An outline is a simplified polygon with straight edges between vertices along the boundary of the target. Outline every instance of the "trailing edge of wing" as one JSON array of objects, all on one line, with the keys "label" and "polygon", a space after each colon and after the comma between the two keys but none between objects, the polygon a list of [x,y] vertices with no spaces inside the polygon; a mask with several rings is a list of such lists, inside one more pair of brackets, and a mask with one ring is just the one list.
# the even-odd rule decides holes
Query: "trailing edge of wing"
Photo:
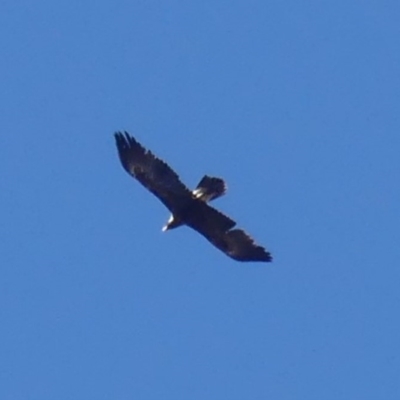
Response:
[{"label": "trailing edge of wing", "polygon": [[264,247],[257,245],[251,237],[244,231],[240,229],[234,229],[225,233],[224,240],[227,245],[226,253],[236,260],[243,261],[263,261],[268,262],[272,261],[272,257],[270,253],[266,251]]}]

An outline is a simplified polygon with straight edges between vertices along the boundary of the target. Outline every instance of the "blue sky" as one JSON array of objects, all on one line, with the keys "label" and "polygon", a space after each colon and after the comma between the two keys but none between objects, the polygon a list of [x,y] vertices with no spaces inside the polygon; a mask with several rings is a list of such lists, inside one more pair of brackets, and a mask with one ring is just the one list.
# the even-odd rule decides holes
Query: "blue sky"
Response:
[{"label": "blue sky", "polygon": [[[0,267],[0,396],[1,400],[52,399],[294,399],[400,399],[399,293],[400,137],[400,4],[396,1],[169,1],[7,1],[2,2],[0,15],[1,73],[0,202],[2,213]],[[273,264],[244,264],[232,261],[188,228],[160,233],[169,211],[124,172],[119,163],[112,135],[117,130],[126,130],[174,167],[188,186],[193,187],[205,173],[227,179],[228,194],[214,203],[274,254]]]}]

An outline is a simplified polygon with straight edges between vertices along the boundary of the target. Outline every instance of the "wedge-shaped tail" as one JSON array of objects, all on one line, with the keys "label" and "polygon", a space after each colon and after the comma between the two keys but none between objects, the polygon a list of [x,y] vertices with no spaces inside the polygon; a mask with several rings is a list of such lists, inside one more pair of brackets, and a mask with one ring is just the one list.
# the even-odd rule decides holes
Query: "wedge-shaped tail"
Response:
[{"label": "wedge-shaped tail", "polygon": [[206,202],[208,202],[222,196],[226,193],[227,187],[224,181],[220,178],[212,177],[205,175],[200,181],[197,186],[192,192],[195,197]]}]

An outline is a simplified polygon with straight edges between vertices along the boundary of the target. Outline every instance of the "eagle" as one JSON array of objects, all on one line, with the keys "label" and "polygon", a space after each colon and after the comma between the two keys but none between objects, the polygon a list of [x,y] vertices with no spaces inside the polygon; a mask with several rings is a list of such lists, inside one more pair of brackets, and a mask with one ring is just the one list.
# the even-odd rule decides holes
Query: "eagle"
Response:
[{"label": "eagle", "polygon": [[175,171],[166,163],[144,147],[133,137],[129,133],[115,132],[115,139],[119,158],[123,167],[127,172],[160,200],[171,212],[170,218],[161,230],[166,231],[185,225],[193,229],[202,235],[212,244],[228,256],[237,261],[253,261],[268,262],[272,261],[272,255],[263,247],[257,244],[244,230],[235,228],[236,222],[207,203],[222,196],[226,193],[227,187],[223,179],[206,175],[202,178],[195,189],[191,191],[183,184]]}]

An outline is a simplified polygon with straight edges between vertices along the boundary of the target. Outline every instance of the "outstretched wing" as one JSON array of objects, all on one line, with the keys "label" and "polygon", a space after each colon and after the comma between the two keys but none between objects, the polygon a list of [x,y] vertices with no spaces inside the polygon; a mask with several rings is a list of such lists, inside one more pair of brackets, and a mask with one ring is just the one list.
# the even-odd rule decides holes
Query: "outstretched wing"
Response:
[{"label": "outstretched wing", "polygon": [[165,206],[174,212],[177,207],[182,207],[182,204],[192,199],[192,195],[188,188],[181,182],[178,176],[165,162],[158,158],[139,144],[135,139],[126,132],[125,133],[117,132],[115,138],[120,160],[125,170],[162,201]]},{"label": "outstretched wing", "polygon": [[214,177],[210,177],[206,175],[200,180],[195,190],[192,192],[195,197],[203,201],[208,202],[224,195],[227,189],[226,183],[220,178]]},{"label": "outstretched wing", "polygon": [[227,255],[232,258],[239,261],[261,261],[268,262],[272,260],[271,254],[261,246],[257,245],[251,237],[247,233],[240,229],[232,229],[235,224],[226,229],[226,225],[219,224],[219,222],[214,218],[213,214],[216,210],[203,203],[207,208],[204,209],[202,213],[194,214],[200,216],[192,221],[187,222],[187,225],[194,229],[204,236],[208,241]]},{"label": "outstretched wing", "polygon": [[257,245],[251,237],[247,233],[240,229],[233,229],[218,237],[213,243],[219,248],[232,258],[241,261],[263,261],[268,262],[272,261],[272,256],[264,247]]}]

